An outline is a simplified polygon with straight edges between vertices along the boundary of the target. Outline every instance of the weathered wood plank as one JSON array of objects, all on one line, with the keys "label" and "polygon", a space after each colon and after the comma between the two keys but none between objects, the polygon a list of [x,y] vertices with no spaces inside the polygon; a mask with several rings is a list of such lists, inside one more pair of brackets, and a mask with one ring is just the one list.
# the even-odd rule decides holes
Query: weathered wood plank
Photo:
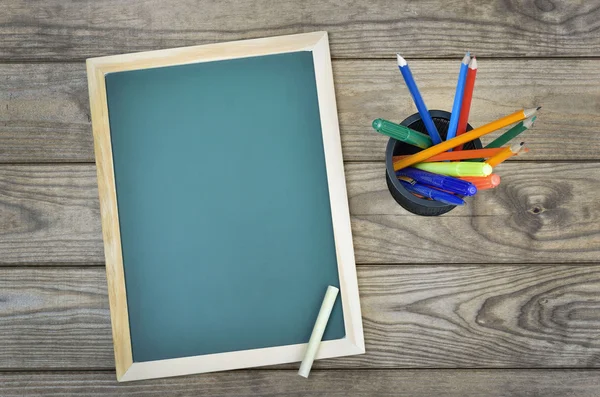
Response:
[{"label": "weathered wood plank", "polygon": [[32,263],[35,258],[44,263],[58,263],[62,262],[77,263],[103,263],[104,259],[100,225],[100,217],[95,167],[87,164],[81,165],[0,166],[0,264]]},{"label": "weathered wood plank", "polygon": [[243,2],[179,1],[176,6],[153,0],[124,3],[118,0],[89,0],[69,2],[50,0],[31,2],[27,0],[9,0],[3,2],[3,12],[0,21],[0,59],[19,60],[69,60],[104,55],[321,30],[330,31],[333,57],[383,57],[401,51],[409,56],[431,57],[456,56],[468,48],[481,56],[596,56],[600,48],[599,24],[600,9],[595,2],[493,1],[482,3],[475,0],[442,2],[433,0],[415,2],[380,0],[364,3],[356,0],[304,1],[284,0],[275,5],[269,0],[254,0]]},{"label": "weathered wood plank", "polygon": [[102,267],[92,268],[25,268],[0,268],[0,357],[0,366],[5,369],[16,368],[93,368],[114,367],[108,300],[105,273]]},{"label": "weathered wood plank", "polygon": [[[519,368],[536,367],[600,367],[600,342],[597,331],[600,324],[600,265],[574,266],[431,266],[359,266],[358,271],[367,351],[365,355],[319,361],[316,368],[499,367]],[[0,369],[97,369],[114,367],[105,277],[103,267],[73,268],[12,268],[0,268]],[[297,368],[297,364],[282,367]]]},{"label": "weathered wood plank", "polygon": [[[513,112],[520,107],[529,107],[539,104],[544,105],[535,128],[522,135],[532,151],[521,158],[539,160],[600,159],[600,136],[597,131],[600,120],[598,71],[600,67],[600,60],[481,60],[471,115],[471,123],[476,127]],[[90,162],[94,160],[84,64],[0,64],[0,162]],[[370,123],[374,118],[381,117],[399,121],[416,111],[393,60],[335,61],[333,65],[345,160],[383,160],[387,139],[371,130]],[[410,64],[430,109],[451,109],[456,75],[456,61],[435,61],[416,61]],[[565,132],[569,132],[569,144],[565,144]],[[496,137],[497,132],[485,140]]]},{"label": "weathered wood plank", "polygon": [[85,64],[8,64],[0,65],[0,162],[71,161],[93,161],[93,144],[85,68]]},{"label": "weathered wood plank", "polygon": [[359,263],[510,263],[569,262],[596,261],[600,256],[600,202],[596,199],[600,193],[600,163],[535,163],[513,162],[498,166],[496,171],[502,178],[499,188],[480,192],[463,207],[459,207],[444,216],[431,218],[414,216],[403,209],[392,199],[385,182],[385,170],[383,164],[348,164],[346,168],[356,256]]},{"label": "weathered wood plank", "polygon": [[[600,124],[600,80],[598,76],[600,60],[485,60],[480,60],[469,121],[475,127],[486,124],[522,108],[543,106],[534,127],[521,136],[531,150],[529,154],[516,158],[526,160],[580,160],[600,159],[600,136],[597,132]],[[345,160],[384,160],[387,138],[372,132],[371,121],[379,117],[399,122],[417,111],[401,76],[396,67],[396,61],[340,61],[334,63],[334,69]],[[411,63],[411,68],[429,109],[451,110],[456,81],[456,61],[416,61]],[[482,137],[483,143],[490,142],[507,129]]]},{"label": "weathered wood plank", "polygon": [[426,397],[441,395],[448,397],[484,396],[489,397],[526,396],[561,397],[597,397],[600,386],[598,371],[592,370],[371,370],[348,370],[339,371],[312,370],[309,380],[299,377],[294,370],[250,370],[153,380],[124,384],[117,384],[114,373],[100,372],[48,372],[0,373],[0,394],[5,397],[44,396],[125,396],[138,395],[151,397],[168,395],[176,397],[206,395],[215,397],[242,396],[359,396],[371,397],[375,396]]},{"label": "weathered wood plank", "polygon": [[[544,263],[597,261],[600,256],[600,201],[600,163],[537,163],[513,162],[496,168],[503,179],[499,189],[481,192],[465,206],[441,217],[432,218],[420,217],[408,213],[396,204],[387,190],[382,163],[356,163],[345,165],[357,263]],[[104,263],[94,165],[1,165],[0,173],[0,264],[77,264]]]}]

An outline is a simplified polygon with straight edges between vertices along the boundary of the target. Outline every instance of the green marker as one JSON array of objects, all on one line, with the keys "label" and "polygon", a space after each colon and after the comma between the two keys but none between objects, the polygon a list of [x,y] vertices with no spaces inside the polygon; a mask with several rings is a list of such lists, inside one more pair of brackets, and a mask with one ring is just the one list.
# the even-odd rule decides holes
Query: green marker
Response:
[{"label": "green marker", "polygon": [[373,128],[378,132],[382,134],[414,146],[424,149],[432,146],[432,139],[427,135],[398,124],[382,119],[375,119],[372,124]]},{"label": "green marker", "polygon": [[489,164],[485,163],[463,162],[424,162],[415,164],[414,163],[413,167],[433,173],[450,176],[459,177],[464,177],[487,176],[491,174],[493,169]]},{"label": "green marker", "polygon": [[487,148],[498,148],[503,146],[511,140],[526,130],[532,127],[535,120],[536,120],[536,116],[533,117],[520,122],[512,128],[484,147]]}]

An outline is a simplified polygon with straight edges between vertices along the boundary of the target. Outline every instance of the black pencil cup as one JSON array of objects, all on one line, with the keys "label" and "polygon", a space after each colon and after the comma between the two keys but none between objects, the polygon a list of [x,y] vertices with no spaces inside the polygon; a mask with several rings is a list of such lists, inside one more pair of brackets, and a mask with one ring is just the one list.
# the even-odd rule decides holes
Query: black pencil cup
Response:
[{"label": "black pencil cup", "polygon": [[[397,203],[410,212],[418,215],[427,216],[438,216],[446,213],[457,207],[428,199],[418,197],[406,190],[397,178],[393,166],[393,156],[414,154],[423,149],[390,138],[386,150],[386,177],[388,188]],[[430,113],[441,137],[445,139],[451,114],[447,111],[433,110]],[[428,134],[419,114],[417,113],[405,119],[401,124],[417,131]],[[480,139],[476,139],[463,145],[463,150],[481,149],[482,145]],[[469,125],[467,125],[467,132],[473,128]]]}]

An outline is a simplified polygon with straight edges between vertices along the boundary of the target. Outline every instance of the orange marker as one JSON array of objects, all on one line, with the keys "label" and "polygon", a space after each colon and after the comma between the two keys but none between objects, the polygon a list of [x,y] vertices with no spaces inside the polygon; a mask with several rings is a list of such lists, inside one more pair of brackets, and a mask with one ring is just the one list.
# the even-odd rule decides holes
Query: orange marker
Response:
[{"label": "orange marker", "polygon": [[[480,149],[468,150],[456,152],[444,152],[427,159],[426,162],[431,162],[448,161],[459,160],[472,159],[487,158],[492,157],[498,154],[504,150],[504,148],[493,148],[489,149]],[[403,156],[394,156],[393,159],[394,163],[410,156],[406,155]]]},{"label": "orange marker", "polygon": [[520,143],[511,145],[511,146],[503,148],[501,152],[487,160],[486,163],[493,167],[495,167],[503,162],[507,159],[519,153],[523,147],[524,141]]},{"label": "orange marker", "polygon": [[496,174],[492,174],[486,177],[460,177],[459,179],[470,182],[474,184],[478,190],[482,190],[494,188],[500,184],[500,176]]},{"label": "orange marker", "polygon": [[426,160],[427,159],[460,145],[507,126],[533,116],[541,107],[524,110],[521,110],[490,123],[472,130],[449,140],[445,141],[421,151],[397,162],[394,165],[394,171],[398,170]]}]

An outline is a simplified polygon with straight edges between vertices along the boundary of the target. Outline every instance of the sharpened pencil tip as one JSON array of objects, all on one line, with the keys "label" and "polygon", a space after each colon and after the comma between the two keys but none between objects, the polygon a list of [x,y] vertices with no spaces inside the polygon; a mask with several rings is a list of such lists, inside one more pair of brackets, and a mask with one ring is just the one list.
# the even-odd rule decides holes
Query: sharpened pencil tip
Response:
[{"label": "sharpened pencil tip", "polygon": [[524,142],[520,142],[522,143],[516,143],[511,146],[510,147],[510,151],[513,153],[518,153],[522,148],[524,144]]},{"label": "sharpened pencil tip", "polygon": [[468,65],[470,61],[470,52],[467,52],[463,58],[462,61],[463,64]]},{"label": "sharpened pencil tip", "polygon": [[407,64],[406,60],[398,53],[397,54],[396,53],[397,57],[398,66],[401,67],[406,66]]},{"label": "sharpened pencil tip", "polygon": [[534,108],[526,109],[523,111],[526,119],[527,118],[532,117],[540,108],[541,110],[541,105],[540,107]]},{"label": "sharpened pencil tip", "polygon": [[523,126],[528,129],[532,127],[536,119],[536,116],[531,117],[533,118],[529,118],[524,121],[523,122]]},{"label": "sharpened pencil tip", "polygon": [[469,63],[469,68],[474,70],[477,69],[477,62],[476,57],[473,57]]}]

